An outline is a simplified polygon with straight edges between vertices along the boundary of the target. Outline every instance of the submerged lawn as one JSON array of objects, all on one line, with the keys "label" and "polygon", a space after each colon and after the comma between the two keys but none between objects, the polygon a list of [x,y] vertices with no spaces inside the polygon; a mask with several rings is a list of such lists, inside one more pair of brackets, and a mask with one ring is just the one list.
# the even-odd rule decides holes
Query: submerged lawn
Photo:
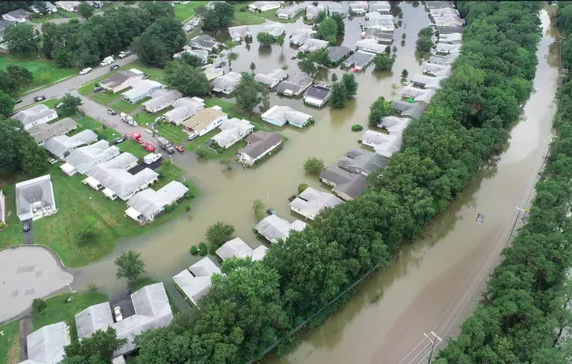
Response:
[{"label": "submerged lawn", "polygon": [[[32,316],[32,325],[34,331],[48,325],[63,321],[70,327],[71,337],[73,341],[77,340],[77,334],[75,322],[75,315],[90,306],[104,302],[109,301],[108,297],[101,293],[82,292],[73,294],[69,293],[54,296],[46,300],[47,308],[38,313],[33,311]],[[68,297],[72,297],[71,303],[66,302]]]},{"label": "submerged lawn", "polygon": [[26,68],[33,73],[33,82],[21,90],[18,94],[24,94],[33,89],[48,85],[52,83],[67,77],[78,74],[79,69],[73,68],[58,68],[53,61],[42,58],[33,57],[23,58],[3,54],[0,58],[0,69],[4,69],[10,65],[18,65]]}]

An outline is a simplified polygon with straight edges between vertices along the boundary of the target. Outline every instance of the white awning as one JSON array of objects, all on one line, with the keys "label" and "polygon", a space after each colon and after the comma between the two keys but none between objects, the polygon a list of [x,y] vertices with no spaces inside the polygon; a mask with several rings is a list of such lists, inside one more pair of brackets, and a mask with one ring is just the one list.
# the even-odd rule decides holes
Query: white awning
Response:
[{"label": "white awning", "polygon": [[111,190],[107,188],[106,187],[103,191],[104,195],[108,197],[109,198],[114,198],[112,197],[116,196],[115,192],[114,192]]},{"label": "white awning", "polygon": [[74,166],[68,163],[66,163],[62,165],[61,164],[60,168],[64,173],[68,175],[72,175],[76,173],[76,170]]},{"label": "white awning", "polygon": [[138,211],[130,207],[126,210],[125,211],[126,215],[130,217],[134,220],[138,222],[140,221],[139,218],[141,215]]},{"label": "white awning", "polygon": [[101,185],[99,181],[92,177],[88,176],[83,182],[87,184],[94,189],[97,190],[99,189]]}]

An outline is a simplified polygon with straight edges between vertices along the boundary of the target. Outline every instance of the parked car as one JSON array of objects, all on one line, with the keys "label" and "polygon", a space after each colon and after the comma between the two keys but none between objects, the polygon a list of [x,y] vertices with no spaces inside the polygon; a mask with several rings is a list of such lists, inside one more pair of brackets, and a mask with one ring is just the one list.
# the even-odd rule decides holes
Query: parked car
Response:
[{"label": "parked car", "polygon": [[115,62],[113,56],[109,56],[105,58],[104,59],[100,64],[100,66],[107,66]]},{"label": "parked car", "polygon": [[120,67],[119,65],[115,64],[116,65],[112,65],[110,68],[110,71],[113,71],[119,69]]},{"label": "parked car", "polygon": [[63,103],[59,103],[54,107],[57,109],[61,108],[64,104]]},{"label": "parked car", "polygon": [[20,98],[16,98],[15,100],[15,104],[18,104],[22,102],[22,99]]},{"label": "parked car", "polygon": [[183,151],[184,153],[184,149],[183,146],[179,144],[175,144],[175,146],[174,144],[175,148],[177,151],[182,153]]},{"label": "parked car", "polygon": [[98,86],[94,88],[93,91],[94,93],[98,93],[104,90],[103,87],[99,86]]},{"label": "parked car", "polygon": [[45,100],[47,98],[43,95],[39,95],[37,96],[36,96],[32,99],[37,102]]},{"label": "parked car", "polygon": [[127,57],[131,55],[131,53],[128,49],[127,51],[123,51],[119,53],[118,57],[122,59]]},{"label": "parked car", "polygon": [[84,75],[92,71],[92,68],[88,68],[90,67],[86,68],[82,70],[81,70],[79,74],[82,75]]},{"label": "parked car", "polygon": [[145,155],[143,159],[145,164],[149,165],[157,161],[163,157],[159,154],[155,153],[151,153],[146,155]]},{"label": "parked car", "polygon": [[120,306],[115,306],[113,310],[116,322],[123,320],[122,311],[122,310]]},{"label": "parked car", "polygon": [[31,230],[31,224],[30,220],[25,220],[23,223],[22,227],[24,232],[27,232]]},{"label": "parked car", "polygon": [[125,141],[125,136],[121,137],[119,137],[114,139],[113,142],[113,144],[119,144]]},{"label": "parked car", "polygon": [[115,110],[111,109],[107,109],[107,113],[111,115],[116,115],[117,113]]}]

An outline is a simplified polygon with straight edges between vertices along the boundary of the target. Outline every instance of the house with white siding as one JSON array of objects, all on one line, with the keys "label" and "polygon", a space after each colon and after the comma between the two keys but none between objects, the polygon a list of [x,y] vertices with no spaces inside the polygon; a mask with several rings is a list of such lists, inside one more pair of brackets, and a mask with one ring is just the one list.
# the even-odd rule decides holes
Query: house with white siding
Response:
[{"label": "house with white siding", "polygon": [[20,111],[11,117],[20,121],[24,125],[24,129],[28,131],[28,130],[37,125],[46,123],[59,117],[56,111],[47,107],[47,106],[42,104],[38,104],[31,107],[27,109]]},{"label": "house with white siding", "polygon": [[248,121],[243,119],[232,118],[230,119],[223,120],[219,128],[221,132],[214,136],[212,139],[218,146],[224,149],[227,149],[253,132],[254,128],[254,125]]},{"label": "house with white siding", "polygon": [[172,105],[176,101],[182,97],[182,93],[177,90],[160,89],[155,91],[151,95],[151,100],[146,101],[143,105],[146,111],[152,113],[156,113]]},{"label": "house with white siding", "polygon": [[122,94],[124,100],[129,103],[134,104],[146,98],[151,96],[152,93],[163,88],[162,84],[156,81],[148,80],[141,80],[133,84],[132,89]]}]

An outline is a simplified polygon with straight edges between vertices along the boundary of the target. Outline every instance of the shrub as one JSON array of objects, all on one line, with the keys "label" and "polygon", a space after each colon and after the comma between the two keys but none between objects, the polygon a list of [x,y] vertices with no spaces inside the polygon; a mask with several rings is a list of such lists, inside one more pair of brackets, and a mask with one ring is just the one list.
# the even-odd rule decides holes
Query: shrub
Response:
[{"label": "shrub", "polygon": [[214,255],[216,254],[216,250],[218,249],[214,244],[210,244],[208,250],[209,254]]},{"label": "shrub", "polygon": [[90,283],[88,286],[88,292],[92,294],[94,294],[98,292],[99,287],[94,283]]},{"label": "shrub", "polygon": [[199,255],[201,256],[205,256],[208,252],[208,250],[206,244],[203,242],[202,241],[199,245]]},{"label": "shrub", "polygon": [[302,183],[300,185],[299,183],[298,189],[298,193],[302,193],[303,191],[309,187],[308,184]]},{"label": "shrub", "polygon": [[2,230],[6,228],[7,226],[7,224],[3,222],[0,221],[0,230]]},{"label": "shrub", "polygon": [[321,159],[313,157],[310,157],[305,161],[304,165],[304,169],[307,173],[316,174],[317,174],[321,173],[324,168],[324,161]]},{"label": "shrub", "polygon": [[185,210],[186,212],[190,212],[191,211],[191,207],[192,206],[188,205],[185,207]]},{"label": "shrub", "polygon": [[37,298],[33,300],[32,304],[32,308],[33,312],[39,313],[40,312],[47,308],[47,304],[44,300],[40,298]]},{"label": "shrub", "polygon": [[170,212],[174,210],[174,206],[172,205],[166,205],[164,209],[165,209],[165,212]]},{"label": "shrub", "polygon": [[361,131],[363,130],[363,126],[359,124],[354,124],[353,126],[352,124],[351,130],[355,132]]},{"label": "shrub", "polygon": [[185,198],[188,199],[195,197],[192,191],[188,190],[190,191],[187,191],[184,195]]},{"label": "shrub", "polygon": [[208,152],[207,148],[201,147],[197,149],[196,152],[195,152],[198,157],[203,159],[207,159],[210,153]]},{"label": "shrub", "polygon": [[190,249],[190,253],[194,256],[195,256],[199,253],[199,249],[195,246],[193,244]]},{"label": "shrub", "polygon": [[209,227],[206,234],[209,243],[214,244],[217,248],[226,242],[232,239],[232,236],[235,230],[234,226],[219,221]]}]

